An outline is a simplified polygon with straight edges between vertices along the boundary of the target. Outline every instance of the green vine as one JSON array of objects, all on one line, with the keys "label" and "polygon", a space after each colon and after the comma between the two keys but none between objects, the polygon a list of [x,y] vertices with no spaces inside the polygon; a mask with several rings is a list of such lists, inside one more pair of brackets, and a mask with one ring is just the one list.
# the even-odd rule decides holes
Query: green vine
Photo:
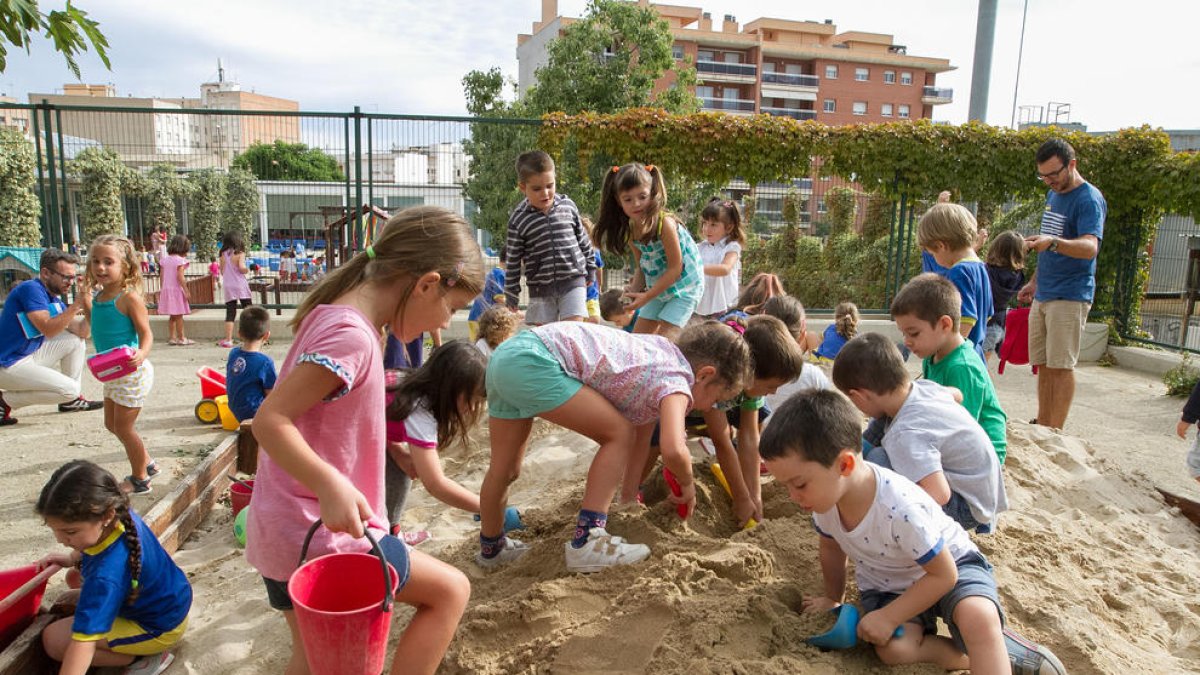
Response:
[{"label": "green vine", "polygon": [[257,239],[254,218],[259,209],[259,195],[253,174],[246,170],[234,167],[225,177],[226,187],[222,206],[221,225],[222,231],[237,230],[241,232],[247,248]]},{"label": "green vine", "polygon": [[221,173],[213,169],[205,169],[193,173],[188,177],[189,191],[189,208],[191,237],[198,259],[207,260],[215,257],[221,232],[221,214],[225,191],[225,179]]},{"label": "green vine", "polygon": [[71,169],[82,176],[82,200],[83,237],[85,243],[102,234],[125,234],[125,216],[121,193],[127,188],[136,189],[137,174],[121,162],[119,155],[113,150],[103,147],[89,147],[82,151],[70,164]]},{"label": "green vine", "polygon": [[42,240],[39,226],[40,204],[34,192],[36,161],[34,147],[21,133],[11,127],[0,127],[0,213],[4,214],[0,221],[0,246],[38,246]]}]

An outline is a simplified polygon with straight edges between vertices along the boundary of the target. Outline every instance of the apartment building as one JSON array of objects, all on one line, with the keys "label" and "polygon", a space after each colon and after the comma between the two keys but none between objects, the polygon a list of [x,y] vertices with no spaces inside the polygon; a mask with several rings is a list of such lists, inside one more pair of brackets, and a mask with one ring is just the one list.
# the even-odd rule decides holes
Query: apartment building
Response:
[{"label": "apartment building", "polygon": [[[840,32],[831,20],[813,21],[762,17],[740,26],[735,16],[726,15],[719,25],[700,7],[658,4],[637,0],[639,5],[652,7],[667,21],[674,38],[674,59],[694,63],[698,80],[695,90],[702,110],[740,115],[770,114],[834,125],[885,122],[932,117],[935,106],[952,102],[953,90],[937,86],[936,75],[955,69],[947,59],[912,55],[890,35],[856,31]],[[823,191],[843,181],[824,179],[800,179],[787,185],[749,186],[737,180],[726,188],[735,199],[752,191],[757,194],[759,210],[774,224],[782,223],[781,200],[786,191],[798,190],[804,195],[804,223],[818,222],[825,214]],[[548,61],[547,45],[576,19],[558,15],[558,0],[542,0],[542,15],[529,34],[518,35],[519,86],[522,93],[534,84],[536,70]],[[669,73],[656,84],[659,89],[673,85],[674,73]]]},{"label": "apartment building", "polygon": [[[30,112],[26,109],[4,108],[0,108],[0,126],[12,128],[24,134],[31,134]],[[13,104],[18,104],[17,99],[4,95],[0,94],[0,104],[6,103]]]}]

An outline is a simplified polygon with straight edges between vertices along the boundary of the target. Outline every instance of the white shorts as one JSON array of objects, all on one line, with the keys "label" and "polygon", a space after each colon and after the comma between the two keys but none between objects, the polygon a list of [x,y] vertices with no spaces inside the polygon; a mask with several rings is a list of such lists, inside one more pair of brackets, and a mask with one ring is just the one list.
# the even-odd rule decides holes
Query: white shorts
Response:
[{"label": "white shorts", "polygon": [[130,408],[139,408],[144,407],[146,399],[153,386],[154,376],[154,370],[152,364],[147,360],[142,363],[136,371],[127,375],[104,383],[103,395],[105,399],[109,399],[122,406]]}]

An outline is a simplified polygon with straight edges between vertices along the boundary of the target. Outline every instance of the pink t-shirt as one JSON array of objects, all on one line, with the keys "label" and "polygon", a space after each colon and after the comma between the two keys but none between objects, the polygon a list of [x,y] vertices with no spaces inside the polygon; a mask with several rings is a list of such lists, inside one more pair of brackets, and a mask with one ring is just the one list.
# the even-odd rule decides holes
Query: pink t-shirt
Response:
[{"label": "pink t-shirt", "polygon": [[[345,384],[294,421],[302,436],[320,457],[345,475],[363,494],[375,515],[369,526],[376,538],[387,533],[384,481],[385,461],[384,373],[378,330],[356,309],[340,305],[320,305],[306,317],[283,364],[279,378],[282,382],[299,363],[312,363],[331,370]],[[296,567],[305,532],[319,516],[319,504],[314,494],[279,467],[265,451],[259,457],[253,504],[248,518],[246,558],[265,578],[286,581]],[[365,538],[356,540],[345,534],[333,535],[323,527],[319,529],[308,552],[309,559],[332,552],[367,552],[371,546]]]},{"label": "pink t-shirt", "polygon": [[568,375],[595,389],[636,426],[657,419],[661,400],[670,394],[683,393],[691,400],[691,389],[694,377],[690,364],[676,346],[669,340],[660,336],[635,334],[583,322],[558,322],[531,329],[546,346]]},{"label": "pink t-shirt", "polygon": [[174,288],[181,288],[178,278],[177,268],[188,266],[188,261],[182,256],[168,254],[162,256],[159,262],[161,270],[161,283],[163,289]]}]

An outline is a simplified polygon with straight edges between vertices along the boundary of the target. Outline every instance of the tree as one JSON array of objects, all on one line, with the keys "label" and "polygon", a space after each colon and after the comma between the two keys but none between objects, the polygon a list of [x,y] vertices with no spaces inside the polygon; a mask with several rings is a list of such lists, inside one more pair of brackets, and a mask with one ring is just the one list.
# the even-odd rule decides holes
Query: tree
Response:
[{"label": "tree", "polygon": [[83,51],[87,51],[89,42],[107,69],[111,70],[111,64],[107,55],[108,41],[100,31],[98,22],[89,19],[87,13],[77,8],[68,0],[63,10],[54,10],[45,15],[37,9],[37,0],[0,0],[0,72],[4,72],[7,65],[7,46],[11,45],[23,49],[29,53],[33,33],[44,32],[45,37],[51,40],[54,48],[63,55],[69,69],[77,79],[82,76],[74,56]]},{"label": "tree", "polygon": [[338,166],[336,160],[318,149],[310,147],[302,143],[288,143],[282,140],[277,140],[270,144],[256,142],[234,158],[231,166],[249,171],[260,180],[293,181],[344,181],[345,177]]},{"label": "tree", "polygon": [[39,246],[42,237],[39,226],[40,203],[34,192],[36,163],[34,147],[21,133],[11,127],[0,127],[0,213],[5,214],[0,220],[0,246]]},{"label": "tree", "polygon": [[[469,114],[495,121],[472,123],[472,139],[463,144],[472,160],[470,177],[464,191],[481,209],[476,224],[502,239],[509,212],[519,199],[513,165],[518,154],[537,147],[537,128],[527,121],[552,112],[576,112],[614,113],[633,107],[653,105],[677,113],[695,112],[699,102],[689,88],[697,82],[692,66],[677,66],[671,52],[673,38],[668,24],[653,8],[616,0],[590,0],[585,17],[567,26],[548,47],[548,63],[536,72],[537,82],[521,100],[509,102],[505,95],[513,88],[496,69],[469,72],[463,81]],[[556,159],[559,190],[570,195],[585,215],[597,211],[604,170],[615,163],[639,160],[654,163],[653,157],[611,157],[591,154],[581,155],[569,144]],[[672,208],[689,209],[694,200],[675,176],[667,176]],[[672,86],[655,95],[654,84],[671,71],[676,77]]]},{"label": "tree", "polygon": [[185,195],[185,188],[174,167],[168,164],[159,164],[150,169],[143,177],[143,185],[141,194],[145,200],[145,213],[147,222],[151,227],[162,226],[167,234],[173,233],[177,225],[176,216],[177,199]]},{"label": "tree", "polygon": [[109,148],[97,146],[84,149],[70,164],[71,169],[82,175],[82,197],[83,235],[86,242],[101,234],[125,234],[125,219],[122,192],[137,179],[135,173],[123,164],[117,153]]},{"label": "tree", "polygon": [[221,225],[222,231],[238,230],[242,233],[245,244],[249,247],[255,239],[256,230],[253,216],[259,211],[259,194],[253,174],[243,169],[233,168],[225,177],[225,190],[221,213]]},{"label": "tree", "polygon": [[221,173],[213,169],[205,169],[192,173],[187,180],[189,187],[189,206],[191,237],[198,259],[205,260],[216,257],[218,239],[221,235],[221,216],[225,193],[225,180]]},{"label": "tree", "polygon": [[853,189],[845,187],[836,187],[829,190],[826,200],[831,227],[831,235],[836,236],[845,233],[854,232],[854,228],[857,209],[857,194]]}]

